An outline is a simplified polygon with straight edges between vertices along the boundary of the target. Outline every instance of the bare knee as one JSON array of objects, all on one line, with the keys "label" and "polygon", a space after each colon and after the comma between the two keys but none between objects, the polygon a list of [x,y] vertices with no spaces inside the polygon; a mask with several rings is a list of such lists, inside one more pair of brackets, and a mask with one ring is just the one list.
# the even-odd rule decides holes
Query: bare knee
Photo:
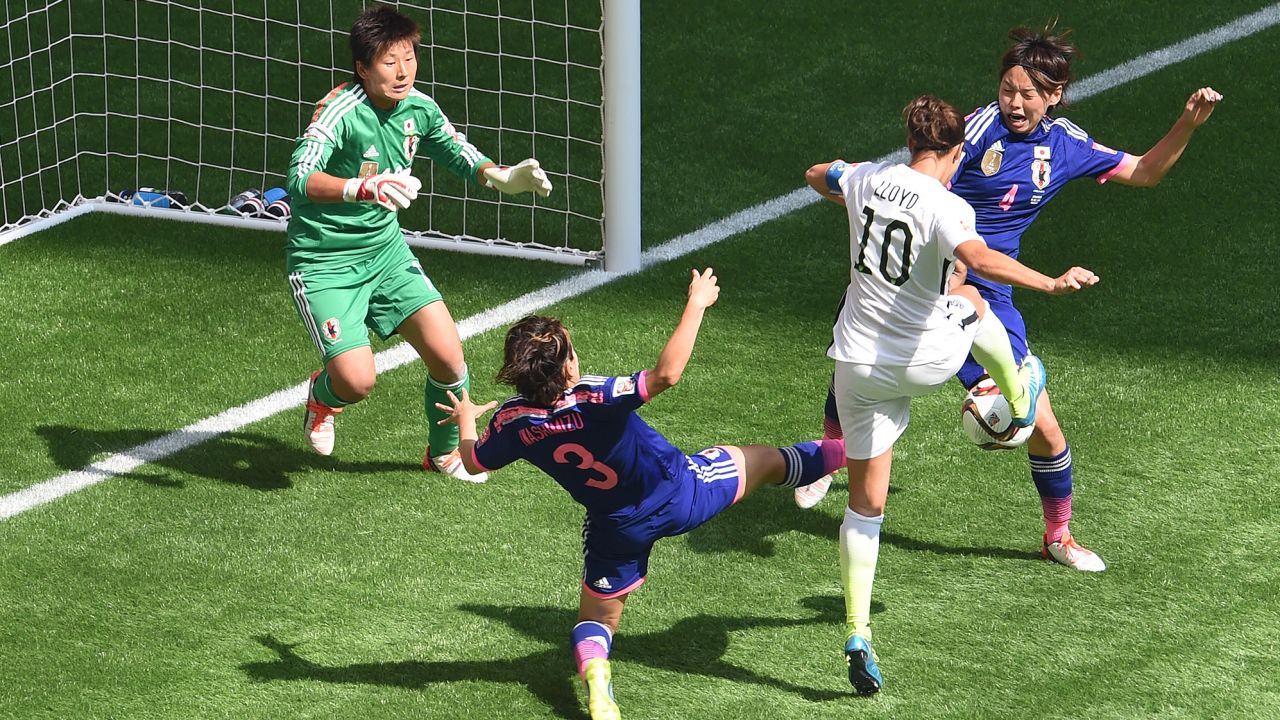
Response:
[{"label": "bare knee", "polygon": [[975,287],[970,285],[962,285],[951,290],[949,294],[965,298],[970,301],[973,305],[979,317],[984,317],[988,308],[986,301],[980,295]]},{"label": "bare knee", "polygon": [[428,370],[430,377],[440,383],[448,385],[462,381],[467,374],[467,367],[460,353],[459,354],[456,362],[439,364],[428,364]]},{"label": "bare knee", "polygon": [[858,513],[867,517],[875,517],[883,514],[887,498],[892,457],[892,446],[887,450],[874,458],[864,459],[848,459],[849,483],[849,496],[848,507]]},{"label": "bare knee", "polygon": [[370,395],[376,382],[376,372],[370,371],[345,369],[337,372],[330,371],[330,380],[334,391],[340,398],[349,402],[357,402],[364,399]]},{"label": "bare knee", "polygon": [[442,349],[434,348],[432,352],[419,352],[427,367],[429,376],[439,383],[448,385],[459,382],[467,375],[467,367],[461,345]]},{"label": "bare knee", "polygon": [[585,589],[581,591],[578,622],[591,621],[600,623],[606,626],[612,633],[616,633],[628,594],[612,598],[601,598],[588,594]]}]

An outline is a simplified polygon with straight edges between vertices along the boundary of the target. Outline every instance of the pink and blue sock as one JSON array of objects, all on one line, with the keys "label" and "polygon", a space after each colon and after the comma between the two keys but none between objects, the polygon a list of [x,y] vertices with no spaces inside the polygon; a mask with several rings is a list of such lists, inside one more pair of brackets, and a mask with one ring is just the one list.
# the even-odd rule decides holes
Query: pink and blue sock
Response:
[{"label": "pink and blue sock", "polygon": [[611,647],[612,634],[608,628],[599,622],[591,621],[583,621],[575,625],[571,634],[571,638],[575,659],[580,676],[585,677],[585,666],[589,660],[597,658],[608,659]]},{"label": "pink and blue sock", "polygon": [[1060,540],[1068,531],[1068,524],[1072,514],[1072,458],[1069,446],[1063,452],[1051,457],[1029,454],[1032,479],[1040,496],[1046,527],[1045,539],[1050,543]]},{"label": "pink and blue sock", "polygon": [[806,486],[846,465],[845,446],[843,439],[824,439],[824,440],[799,443],[790,447],[778,448],[784,459],[785,470],[783,479],[776,484],[786,487],[794,488]]}]

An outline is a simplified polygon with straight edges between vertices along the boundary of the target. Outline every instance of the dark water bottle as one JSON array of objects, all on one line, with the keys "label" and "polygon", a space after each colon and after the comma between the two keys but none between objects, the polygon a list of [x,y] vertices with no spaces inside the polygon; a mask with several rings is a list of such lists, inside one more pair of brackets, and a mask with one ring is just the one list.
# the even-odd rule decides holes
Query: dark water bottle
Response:
[{"label": "dark water bottle", "polygon": [[249,217],[260,217],[265,211],[265,205],[262,200],[262,192],[255,188],[246,190],[233,197],[228,203],[229,214],[239,214]]}]

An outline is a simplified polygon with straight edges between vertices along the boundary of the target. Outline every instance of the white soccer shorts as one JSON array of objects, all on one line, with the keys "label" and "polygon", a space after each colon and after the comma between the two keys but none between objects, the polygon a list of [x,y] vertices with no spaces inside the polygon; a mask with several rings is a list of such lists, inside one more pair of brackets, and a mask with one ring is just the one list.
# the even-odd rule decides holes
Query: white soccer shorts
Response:
[{"label": "white soccer shorts", "polygon": [[909,425],[910,398],[929,394],[937,390],[955,375],[967,357],[976,332],[976,312],[971,303],[963,298],[949,297],[947,301],[949,323],[922,336],[921,346],[944,346],[950,349],[950,355],[929,363],[906,366],[836,362],[834,377],[835,398],[846,445],[847,458],[862,460],[874,458],[889,450]]}]

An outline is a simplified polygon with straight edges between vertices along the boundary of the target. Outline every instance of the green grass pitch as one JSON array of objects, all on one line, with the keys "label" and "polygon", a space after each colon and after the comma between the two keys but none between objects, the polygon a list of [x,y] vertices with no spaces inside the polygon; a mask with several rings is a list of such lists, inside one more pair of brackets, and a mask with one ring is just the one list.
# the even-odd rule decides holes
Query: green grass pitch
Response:
[{"label": "green grass pitch", "polygon": [[[1103,281],[1077,297],[1018,296],[1076,461],[1074,532],[1108,561],[1107,572],[1090,577],[1039,561],[1040,507],[1022,457],[972,449],[958,431],[959,386],[915,402],[911,428],[898,444],[872,612],[886,689],[871,699],[853,697],[844,674],[836,533],[846,497],[842,481],[815,511],[796,510],[787,492],[764,490],[691,534],[658,544],[647,584],[630,599],[612,654],[617,698],[626,718],[1280,718],[1280,563],[1275,560],[1280,472],[1274,169],[1280,162],[1273,78],[1280,28],[1271,28],[1094,96],[1067,114],[1104,143],[1141,154],[1165,133],[1193,89],[1213,84],[1226,98],[1167,179],[1153,191],[1075,182],[1026,234],[1023,260],[1048,272],[1085,264]],[[382,375],[372,397],[339,417],[335,456],[310,455],[298,431],[300,409],[274,416],[0,522],[0,718],[586,718],[568,644],[578,594],[580,509],[551,481],[525,465],[497,472],[486,486],[465,486],[422,474],[421,365],[417,363]],[[1265,7],[1261,0],[1192,4],[1007,2],[895,4],[651,2],[644,11],[644,238],[649,247],[801,186],[807,166],[834,158],[875,159],[902,145],[899,110],[912,96],[931,91],[968,110],[992,99],[1007,28],[1059,16],[1084,52],[1076,73],[1083,78]],[[1,406],[0,495],[9,494],[304,380],[317,361],[287,295],[281,235],[91,215],[0,248]],[[846,218],[822,203],[549,308],[571,325],[586,371],[615,374],[651,365],[679,314],[690,267],[714,266],[724,285],[682,383],[641,414],[686,451],[718,442],[792,443],[820,432],[830,314],[849,274]],[[419,253],[458,319],[468,317],[577,272],[561,266],[442,253]],[[478,397],[496,400],[500,331],[466,341]]]}]

